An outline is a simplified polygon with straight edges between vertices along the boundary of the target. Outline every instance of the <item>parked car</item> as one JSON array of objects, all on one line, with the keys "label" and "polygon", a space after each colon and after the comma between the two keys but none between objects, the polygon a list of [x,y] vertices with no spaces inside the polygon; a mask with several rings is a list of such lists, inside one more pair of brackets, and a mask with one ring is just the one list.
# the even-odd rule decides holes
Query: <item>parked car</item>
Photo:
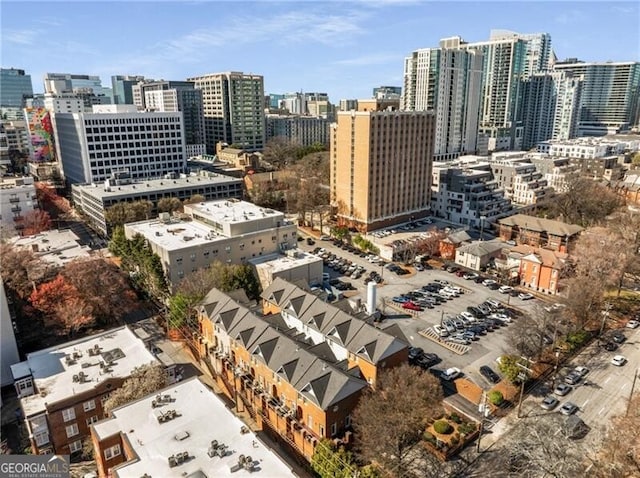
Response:
[{"label": "parked car", "polygon": [[324,272],[323,271],[322,276],[323,281],[328,281],[330,278],[330,274],[326,272]]},{"label": "parked car", "polygon": [[589,373],[589,369],[587,367],[581,366],[576,366],[573,372],[577,374],[582,378],[583,378]]},{"label": "parked car", "polygon": [[618,331],[611,334],[611,338],[614,342],[618,344],[622,344],[626,340],[626,336],[621,332]]},{"label": "parked car", "polygon": [[416,360],[416,364],[425,370],[439,362],[439,358],[436,354],[430,353],[424,353]]},{"label": "parked car", "polygon": [[544,398],[541,403],[541,407],[545,410],[550,411],[554,409],[559,404],[559,400],[553,396],[549,395]]},{"label": "parked car", "polygon": [[468,272],[463,275],[463,278],[466,280],[472,280],[478,277],[478,274],[476,273],[472,273]]},{"label": "parked car", "polygon": [[565,383],[561,383],[556,386],[556,387],[553,392],[556,395],[560,396],[564,396],[571,392],[573,388]]},{"label": "parked car", "polygon": [[532,294],[528,293],[519,293],[518,296],[519,299],[524,300],[530,300],[534,298],[534,297]]},{"label": "parked car", "polygon": [[404,303],[403,302],[402,307],[405,309],[416,311],[422,311],[422,308],[418,305],[411,301],[409,301]]},{"label": "parked car", "polygon": [[410,346],[408,350],[408,356],[409,362],[415,362],[419,357],[423,355],[424,351],[422,348],[418,347]]},{"label": "parked car", "polygon": [[462,375],[462,374],[461,370],[455,367],[451,367],[453,368],[449,368],[443,372],[442,373],[442,378],[447,381],[451,381],[457,378]]},{"label": "parked car", "polygon": [[615,351],[618,347],[618,345],[616,343],[612,342],[606,342],[602,347],[607,351]]},{"label": "parked car", "polygon": [[483,365],[485,366],[481,366],[479,370],[481,375],[491,382],[495,384],[500,382],[500,378],[498,374],[492,370],[489,366]]},{"label": "parked car", "polygon": [[306,241],[308,245],[314,245],[315,243],[315,241],[311,238],[307,238]]},{"label": "parked car", "polygon": [[414,267],[417,271],[423,271],[425,270],[421,263],[416,263],[415,262]]},{"label": "parked car", "polygon": [[495,280],[491,279],[485,279],[484,281],[483,279],[482,285],[487,286],[494,284],[498,284],[497,283]]},{"label": "parked car", "polygon": [[575,371],[571,371],[564,379],[565,383],[569,385],[575,385],[580,381],[582,377],[577,373]]},{"label": "parked car", "polygon": [[640,321],[632,319],[627,322],[626,327],[631,329],[635,329],[636,328],[640,325]]},{"label": "parked car", "polygon": [[498,291],[501,293],[505,294],[510,293],[513,289],[513,287],[506,285],[499,287]]},{"label": "parked car", "polygon": [[624,356],[620,355],[616,355],[611,359],[611,363],[616,366],[622,366],[626,364],[627,360]]},{"label": "parked car", "polygon": [[397,296],[392,298],[392,301],[396,303],[403,304],[407,302],[409,302],[410,299],[407,297],[401,296]]},{"label": "parked car", "polygon": [[574,404],[571,402],[565,402],[560,409],[560,413],[564,415],[571,415],[578,411],[578,406]]},{"label": "parked car", "polygon": [[449,334],[449,332],[443,327],[439,325],[435,325],[434,324],[433,329],[435,332],[439,337],[447,337]]}]

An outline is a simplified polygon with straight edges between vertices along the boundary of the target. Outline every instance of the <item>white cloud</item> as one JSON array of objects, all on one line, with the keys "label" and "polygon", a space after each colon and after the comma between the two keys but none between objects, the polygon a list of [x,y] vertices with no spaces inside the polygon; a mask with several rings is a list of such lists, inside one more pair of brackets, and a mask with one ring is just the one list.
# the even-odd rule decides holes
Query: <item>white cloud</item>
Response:
[{"label": "white cloud", "polygon": [[40,34],[37,30],[25,29],[23,30],[5,30],[3,34],[3,40],[6,41],[23,45],[33,45],[37,40]]},{"label": "white cloud", "polygon": [[377,65],[389,63],[401,63],[403,55],[397,54],[392,54],[371,54],[353,58],[340,60],[333,62],[337,65],[346,66],[362,66]]}]

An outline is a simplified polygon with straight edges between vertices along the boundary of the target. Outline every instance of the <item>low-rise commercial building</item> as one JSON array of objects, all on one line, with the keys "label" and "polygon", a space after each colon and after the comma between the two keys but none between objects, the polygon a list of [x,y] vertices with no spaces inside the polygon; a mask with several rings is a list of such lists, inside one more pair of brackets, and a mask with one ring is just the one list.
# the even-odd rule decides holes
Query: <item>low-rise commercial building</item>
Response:
[{"label": "low-rise commercial building", "polygon": [[[28,354],[25,361],[15,364],[11,368],[15,388],[26,423],[33,454],[76,454],[81,452],[84,439],[88,437],[90,425],[104,417],[103,405],[113,391],[120,387],[130,375],[134,368],[146,364],[159,363],[143,342],[127,326],[101,333]],[[172,370],[174,365],[166,364]]]},{"label": "low-rise commercial building", "polygon": [[185,219],[173,218],[163,215],[158,219],[125,224],[125,234],[128,239],[140,233],[148,242],[152,251],[158,254],[170,284],[174,286],[186,275],[217,261],[229,264],[243,264],[252,258],[287,250],[297,247],[297,230],[296,225],[286,219],[283,213],[235,199],[228,199],[188,205],[184,206]]},{"label": "low-rise commercial building", "polygon": [[79,237],[70,229],[52,230],[46,231],[30,236],[17,237],[12,242],[15,247],[31,251],[38,257],[45,262],[59,267],[74,260],[91,256],[91,248],[87,245],[81,245]]},{"label": "low-rise commercial building", "polygon": [[75,206],[84,212],[93,226],[99,231],[106,235],[110,232],[105,219],[105,211],[116,203],[144,200],[150,201],[153,206],[152,214],[157,211],[157,202],[164,198],[176,198],[182,201],[187,200],[196,195],[203,196],[206,201],[230,198],[242,198],[243,191],[241,179],[214,173],[201,172],[197,174],[185,175],[170,174],[163,179],[145,180],[133,180],[127,175],[120,175],[116,178],[109,179],[102,184],[92,184],[72,185],[72,196]]},{"label": "low-rise commercial building", "polygon": [[109,418],[90,427],[99,475],[117,478],[150,476],[167,478],[232,476],[235,471],[241,476],[260,471],[259,476],[272,477],[295,476],[289,466],[269,448],[251,431],[197,378],[193,378],[113,410]]},{"label": "low-rise commercial building", "polygon": [[285,255],[279,254],[274,254],[250,259],[249,263],[253,265],[255,269],[263,290],[267,288],[276,278],[281,278],[289,282],[305,281],[308,284],[322,284],[323,280],[323,260],[317,256],[305,252],[299,249],[286,251]]}]

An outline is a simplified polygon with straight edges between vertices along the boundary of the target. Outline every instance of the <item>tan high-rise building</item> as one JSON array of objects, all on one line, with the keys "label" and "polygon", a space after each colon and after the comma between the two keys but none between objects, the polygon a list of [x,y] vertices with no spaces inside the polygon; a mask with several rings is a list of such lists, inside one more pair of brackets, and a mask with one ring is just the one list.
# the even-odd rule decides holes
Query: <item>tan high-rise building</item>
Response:
[{"label": "tan high-rise building", "polygon": [[432,170],[435,121],[432,111],[352,111],[337,113],[337,122],[332,125],[330,137],[331,197],[332,203],[337,209],[338,219],[341,224],[355,227],[364,232],[420,218],[429,215],[431,168]]}]

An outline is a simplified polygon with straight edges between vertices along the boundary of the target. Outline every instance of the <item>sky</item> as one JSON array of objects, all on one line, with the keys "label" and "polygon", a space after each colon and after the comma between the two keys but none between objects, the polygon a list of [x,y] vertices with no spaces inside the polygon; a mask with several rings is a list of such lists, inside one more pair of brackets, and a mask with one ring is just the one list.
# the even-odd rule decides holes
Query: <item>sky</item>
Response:
[{"label": "sky", "polygon": [[374,87],[383,85],[402,86],[403,58],[416,49],[438,46],[439,39],[457,35],[469,42],[488,40],[491,29],[505,29],[523,33],[551,33],[553,48],[559,58],[575,57],[587,61],[640,61],[640,2],[584,1],[486,1],[466,2],[453,0],[443,1],[388,0],[223,2],[210,0],[158,1],[14,1],[2,0],[0,6],[1,66],[24,69],[32,78],[34,92],[43,92],[42,78],[46,72],[99,75],[104,86],[111,86],[110,75],[135,74],[155,79],[178,80],[209,73],[236,71],[264,75],[265,94],[299,91],[327,93],[334,104],[344,98],[369,98]]}]

